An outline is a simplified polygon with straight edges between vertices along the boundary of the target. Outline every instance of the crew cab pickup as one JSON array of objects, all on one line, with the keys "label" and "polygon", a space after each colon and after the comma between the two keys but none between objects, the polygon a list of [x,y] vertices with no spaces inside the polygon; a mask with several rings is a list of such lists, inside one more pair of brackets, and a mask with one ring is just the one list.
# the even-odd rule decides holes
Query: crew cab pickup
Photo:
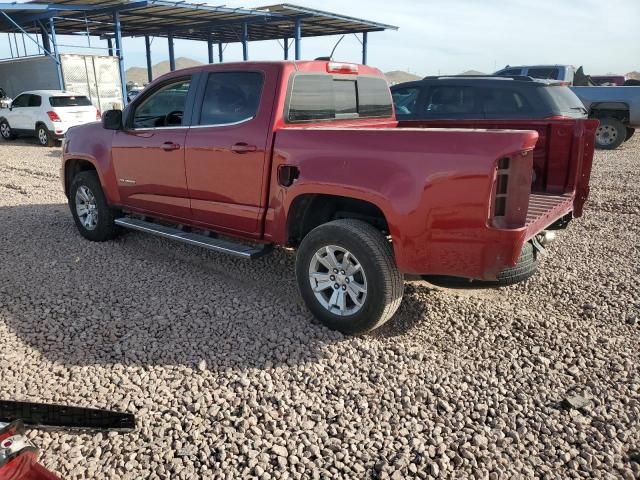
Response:
[{"label": "crew cab pickup", "polygon": [[[153,82],[122,111],[106,111],[101,123],[73,127],[67,134],[63,149],[62,180],[73,218],[81,234],[91,241],[112,239],[125,227],[247,258],[256,258],[269,252],[273,244],[297,248],[295,273],[302,298],[315,316],[327,326],[350,334],[372,330],[393,316],[402,300],[404,274],[454,277],[506,285],[526,278],[534,272],[537,253],[553,235],[548,230],[564,227],[572,217],[580,215],[587,196],[594,136],[571,137],[571,157],[553,155],[559,144],[550,141],[545,181],[532,189],[533,151],[540,134],[534,130],[438,128],[398,128],[389,88],[380,71],[369,66],[322,61],[250,62],[207,65],[169,73]],[[589,120],[576,120],[571,129],[587,129]]]}]

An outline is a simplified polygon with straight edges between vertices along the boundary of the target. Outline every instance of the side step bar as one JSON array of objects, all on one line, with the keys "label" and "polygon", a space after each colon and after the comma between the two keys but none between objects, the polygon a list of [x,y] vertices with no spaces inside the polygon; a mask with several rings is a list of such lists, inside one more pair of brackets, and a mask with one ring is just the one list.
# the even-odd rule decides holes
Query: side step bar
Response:
[{"label": "side step bar", "polygon": [[116,224],[122,227],[147,233],[189,244],[247,259],[255,259],[270,253],[272,249],[272,245],[266,245],[261,248],[211,237],[205,235],[182,231],[182,230],[135,218],[123,217],[115,220]]}]

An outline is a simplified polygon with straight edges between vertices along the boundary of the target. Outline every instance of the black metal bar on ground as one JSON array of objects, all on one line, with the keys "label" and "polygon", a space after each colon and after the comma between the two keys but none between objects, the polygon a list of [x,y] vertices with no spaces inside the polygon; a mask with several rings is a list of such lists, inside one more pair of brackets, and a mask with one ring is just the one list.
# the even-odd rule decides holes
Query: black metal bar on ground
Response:
[{"label": "black metal bar on ground", "polygon": [[113,56],[113,42],[111,37],[108,37],[107,40],[108,50],[108,54],[109,56]]},{"label": "black metal bar on ground", "polygon": [[289,40],[288,38],[284,38],[284,47],[283,45],[284,51],[284,60],[288,60],[289,54]]},{"label": "black metal bar on ground", "polygon": [[222,43],[218,43],[218,50],[219,62],[222,63],[223,61],[223,48]]}]

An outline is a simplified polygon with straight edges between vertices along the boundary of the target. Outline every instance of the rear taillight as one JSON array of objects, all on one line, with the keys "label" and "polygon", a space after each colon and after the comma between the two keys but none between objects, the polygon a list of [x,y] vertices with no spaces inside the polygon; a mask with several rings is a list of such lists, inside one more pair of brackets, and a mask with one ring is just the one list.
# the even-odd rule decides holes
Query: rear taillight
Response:
[{"label": "rear taillight", "polygon": [[496,191],[494,205],[494,217],[499,216],[505,216],[506,214],[509,173],[509,169],[510,159],[506,157],[499,160],[497,164],[496,187]]},{"label": "rear taillight", "polygon": [[53,111],[48,111],[47,114],[49,118],[52,122],[61,122],[61,120],[57,113]]},{"label": "rear taillight", "polygon": [[101,112],[98,110],[96,110],[96,120],[101,120]]}]

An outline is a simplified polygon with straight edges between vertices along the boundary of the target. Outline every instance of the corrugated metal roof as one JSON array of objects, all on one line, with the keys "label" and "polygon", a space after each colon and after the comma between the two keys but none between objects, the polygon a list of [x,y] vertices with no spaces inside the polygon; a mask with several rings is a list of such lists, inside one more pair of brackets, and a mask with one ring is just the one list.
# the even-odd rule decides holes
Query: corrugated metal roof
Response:
[{"label": "corrugated metal roof", "polygon": [[[9,4],[0,4],[0,9],[5,11],[28,31],[38,32],[33,20],[55,15],[56,33],[61,34],[87,34],[87,30],[93,35],[111,35],[113,31],[113,10],[119,9],[123,36],[167,36],[170,30],[175,38],[205,40],[210,36],[215,43],[231,43],[241,41],[243,24],[247,24],[249,41],[293,38],[296,19],[300,19],[302,36],[306,37],[380,31],[397,27],[380,23],[290,4],[281,4],[257,8],[232,8],[201,3],[189,3],[182,1],[156,0],[51,0],[47,3],[33,2],[12,5],[9,10],[4,8]],[[0,32],[18,31],[8,22],[0,23]]]}]

